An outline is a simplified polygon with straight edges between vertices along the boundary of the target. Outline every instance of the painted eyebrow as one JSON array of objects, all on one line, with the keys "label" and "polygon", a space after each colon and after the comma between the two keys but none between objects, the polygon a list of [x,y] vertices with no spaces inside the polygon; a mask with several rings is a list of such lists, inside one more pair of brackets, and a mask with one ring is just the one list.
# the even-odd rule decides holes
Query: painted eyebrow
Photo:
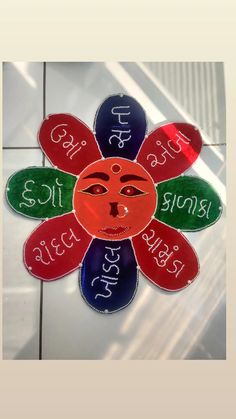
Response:
[{"label": "painted eyebrow", "polygon": [[120,180],[122,183],[132,180],[139,180],[146,181],[148,180],[140,176],[133,174],[129,174],[121,176]]},{"label": "painted eyebrow", "polygon": [[108,174],[101,172],[96,172],[92,173],[84,177],[83,179],[94,178],[102,179],[103,180],[108,181],[110,177],[109,176]]}]

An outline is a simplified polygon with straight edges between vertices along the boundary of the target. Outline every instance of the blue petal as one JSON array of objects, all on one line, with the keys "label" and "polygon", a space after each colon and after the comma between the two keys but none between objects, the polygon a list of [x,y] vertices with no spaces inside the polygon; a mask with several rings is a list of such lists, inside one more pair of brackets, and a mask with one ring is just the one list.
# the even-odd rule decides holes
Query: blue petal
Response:
[{"label": "blue petal", "polygon": [[96,137],[102,153],[104,157],[121,157],[133,160],[136,156],[144,139],[146,131],[146,119],[144,111],[137,101],[132,97],[125,95],[114,95],[107,98],[100,107],[97,112],[94,125],[94,129],[96,133]]},{"label": "blue petal", "polygon": [[85,300],[91,307],[100,312],[111,313],[119,310],[127,306],[132,300],[136,292],[138,281],[137,266],[132,246],[129,239],[120,241],[110,241],[94,239],[86,255],[81,272],[80,285],[82,295]]}]

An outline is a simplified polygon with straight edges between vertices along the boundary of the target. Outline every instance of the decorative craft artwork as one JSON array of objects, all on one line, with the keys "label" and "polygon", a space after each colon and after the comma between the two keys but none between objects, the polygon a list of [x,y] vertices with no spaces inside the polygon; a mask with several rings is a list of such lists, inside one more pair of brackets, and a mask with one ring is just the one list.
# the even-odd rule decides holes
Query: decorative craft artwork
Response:
[{"label": "decorative craft artwork", "polygon": [[47,116],[39,130],[38,139],[43,151],[54,167],[30,167],[15,173],[9,180],[7,186],[7,201],[15,211],[25,216],[44,220],[33,232],[24,244],[24,263],[30,273],[41,280],[50,281],[58,279],[80,267],[79,282],[82,296],[93,309],[103,313],[111,313],[126,307],[134,298],[138,283],[138,270],[157,286],[167,291],[179,291],[190,285],[198,275],[199,265],[196,253],[182,232],[201,230],[215,223],[221,215],[222,207],[219,196],[204,179],[182,175],[194,162],[200,154],[202,143],[200,133],[196,127],[187,123],[165,123],[146,136],[146,117],[142,108],[134,98],[121,94],[111,96],[105,100],[97,111],[93,132],[80,120],[70,114],[56,114]]}]

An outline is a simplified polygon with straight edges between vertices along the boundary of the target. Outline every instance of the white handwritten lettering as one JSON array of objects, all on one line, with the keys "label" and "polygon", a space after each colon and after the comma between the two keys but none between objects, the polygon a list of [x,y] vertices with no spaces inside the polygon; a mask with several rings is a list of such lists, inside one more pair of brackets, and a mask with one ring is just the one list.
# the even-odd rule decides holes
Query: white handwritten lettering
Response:
[{"label": "white handwritten lettering", "polygon": [[[148,251],[149,251],[153,254],[153,258],[157,266],[161,268],[165,268],[169,273],[175,274],[176,279],[180,273],[184,268],[185,265],[180,260],[174,259],[174,255],[179,249],[179,245],[173,245],[171,250],[169,245],[162,240],[160,237],[156,237],[156,233],[152,228],[149,231],[150,234],[144,233],[142,235],[143,240],[145,241],[148,247]],[[178,261],[180,265],[179,271],[177,265],[176,267]],[[174,269],[168,269],[172,267]],[[172,265],[170,266],[171,261]]]},{"label": "white handwritten lettering", "polygon": [[130,109],[130,106],[116,106],[118,107],[113,107],[111,112],[112,112],[113,115],[118,115],[118,120],[121,125],[127,125],[128,123],[127,121],[123,121],[121,120],[121,116],[129,116],[130,114],[130,112],[123,112],[120,110],[126,110]]},{"label": "white handwritten lettering", "polygon": [[[21,208],[22,206],[31,207],[35,206],[36,204],[45,205],[49,203],[53,207],[63,207],[62,202],[62,193],[61,188],[63,184],[58,182],[60,181],[56,177],[55,184],[56,185],[50,186],[46,184],[36,185],[40,188],[44,189],[44,195],[47,194],[46,198],[43,202],[40,198],[37,199],[29,198],[25,195],[27,191],[28,192],[34,193],[33,188],[34,186],[36,189],[35,182],[36,181],[30,180],[26,181],[24,185],[24,190],[21,195],[23,199],[29,202],[29,204],[24,202],[19,202],[19,207]],[[27,186],[30,182],[32,184],[32,188],[31,189]],[[36,190],[35,194],[38,194],[38,191]]]},{"label": "white handwritten lettering", "polygon": [[204,218],[209,219],[209,214],[212,202],[206,199],[199,199],[197,196],[193,195],[190,197],[186,197],[186,198],[182,195],[173,194],[172,192],[165,192],[163,196],[164,200],[161,206],[160,211],[166,212],[167,211],[174,213],[178,209],[182,209],[186,211],[186,208],[188,213],[192,215],[196,214],[197,217],[201,218],[206,217]]},{"label": "white handwritten lettering", "polygon": [[[35,260],[45,265],[49,265],[57,260],[57,256],[62,256],[66,251],[68,249],[73,247],[75,243],[80,241],[80,238],[77,238],[72,228],[65,232],[61,233],[60,238],[53,238],[47,245],[45,240],[40,241],[39,245],[32,250],[39,253],[35,256]],[[68,242],[64,241],[66,236]]]},{"label": "white handwritten lettering", "polygon": [[[105,272],[100,275],[101,276],[96,276],[91,282],[91,287],[92,285],[93,287],[97,280],[98,282],[106,285],[102,287],[104,288],[103,293],[98,293],[95,295],[95,299],[99,298],[109,298],[112,294],[112,290],[109,288],[117,285],[118,281],[118,276],[120,272],[120,269],[117,263],[120,259],[120,256],[118,252],[121,248],[120,246],[116,248],[106,246],[105,249],[108,250],[104,257],[107,262],[103,263],[102,266],[102,271]],[[113,276],[110,276],[104,274],[111,273],[109,274]],[[106,263],[108,262],[109,264]]]},{"label": "white handwritten lettering", "polygon": [[81,150],[83,146],[86,146],[87,142],[83,140],[79,142],[74,142],[75,140],[73,136],[67,132],[67,129],[61,127],[66,127],[69,125],[67,124],[59,124],[53,128],[50,135],[51,141],[62,146],[62,148],[67,149],[66,155],[71,161],[75,155]]},{"label": "white handwritten lettering", "polygon": [[123,137],[122,139],[122,135],[125,134],[130,134],[131,130],[130,129],[128,130],[116,129],[112,129],[111,132],[114,133],[119,133],[117,134],[113,134],[113,135],[109,137],[108,142],[109,140],[109,144],[112,144],[112,140],[114,139],[118,140],[118,144],[117,144],[119,148],[123,148],[125,146],[125,142],[129,141],[131,139],[131,135],[125,138]]},{"label": "white handwritten lettering", "polygon": [[179,132],[175,134],[176,139],[174,141],[171,139],[167,141],[167,146],[164,146],[160,140],[157,140],[156,143],[159,149],[157,153],[158,154],[148,154],[147,156],[147,160],[151,162],[150,163],[151,167],[155,167],[157,165],[165,165],[168,159],[173,159],[173,161],[176,157],[176,154],[179,154],[182,150],[183,143],[188,145],[191,141],[191,139],[190,139],[184,135],[181,131],[177,131]]},{"label": "white handwritten lettering", "polygon": [[25,194],[27,193],[25,192],[32,192],[32,189],[28,188],[28,184],[30,183],[34,184],[36,183],[32,180],[29,180],[25,182],[24,187],[24,191],[22,193],[22,198],[29,202],[29,204],[28,204],[24,202],[20,202],[19,205],[20,209],[23,206],[30,207],[34,206],[36,202],[33,198],[27,198]]}]

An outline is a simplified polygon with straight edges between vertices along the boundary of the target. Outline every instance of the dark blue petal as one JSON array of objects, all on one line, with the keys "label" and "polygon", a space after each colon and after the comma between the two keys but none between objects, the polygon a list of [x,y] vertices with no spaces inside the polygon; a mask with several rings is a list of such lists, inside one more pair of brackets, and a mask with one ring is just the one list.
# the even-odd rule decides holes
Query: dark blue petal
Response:
[{"label": "dark blue petal", "polygon": [[104,157],[121,157],[133,160],[136,156],[144,139],[146,131],[146,119],[144,111],[137,101],[132,97],[125,95],[114,95],[107,98],[100,107],[97,112],[94,125],[94,129],[96,133],[96,137],[102,153]]},{"label": "dark blue petal", "polygon": [[82,295],[86,301],[91,307],[100,312],[111,313],[119,310],[127,306],[132,300],[136,292],[138,281],[137,270],[137,266],[132,246],[129,239],[121,241],[110,241],[94,239],[86,255],[81,272],[80,285]]}]

